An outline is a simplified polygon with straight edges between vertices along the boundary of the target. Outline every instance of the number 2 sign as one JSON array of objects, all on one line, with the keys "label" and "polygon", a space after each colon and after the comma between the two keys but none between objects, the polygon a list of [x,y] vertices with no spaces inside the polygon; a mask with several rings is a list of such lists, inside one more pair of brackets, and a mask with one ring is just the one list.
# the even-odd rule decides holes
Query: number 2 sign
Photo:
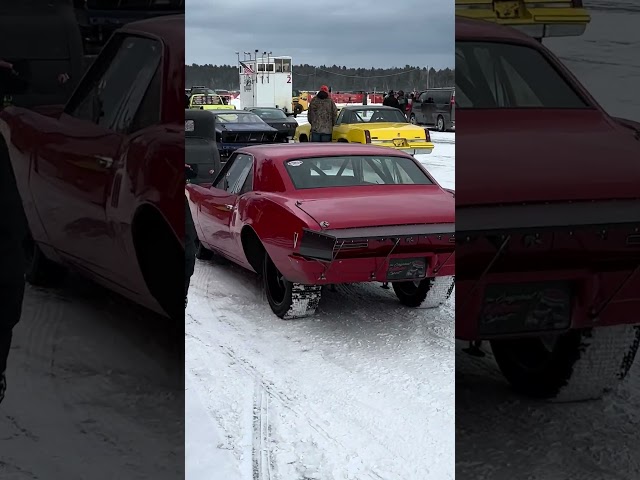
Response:
[{"label": "number 2 sign", "polygon": [[290,74],[288,75],[287,76],[287,83],[290,84],[292,79],[291,76],[291,74]]}]

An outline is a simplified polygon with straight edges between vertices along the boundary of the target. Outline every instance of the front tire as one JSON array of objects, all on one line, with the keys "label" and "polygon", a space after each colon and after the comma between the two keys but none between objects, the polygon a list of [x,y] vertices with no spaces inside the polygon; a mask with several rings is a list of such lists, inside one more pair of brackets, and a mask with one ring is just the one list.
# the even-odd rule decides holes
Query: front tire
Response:
[{"label": "front tire", "polygon": [[640,344],[640,326],[628,325],[619,325],[589,329],[573,330],[548,340],[539,337],[510,340],[493,340],[491,345],[495,360],[506,378],[516,390],[528,396],[560,402],[580,401],[598,399],[616,387],[628,374]]},{"label": "front tire", "polygon": [[273,312],[280,318],[287,320],[306,317],[314,314],[318,306],[321,295],[321,286],[314,285],[310,286],[293,283],[284,278],[267,253],[265,253],[263,264],[263,280],[265,292],[270,306]]},{"label": "front tire", "polygon": [[410,117],[410,123],[414,125],[417,125],[417,122],[415,114],[411,114]]},{"label": "front tire", "polygon": [[418,282],[409,281],[407,282],[393,282],[392,285],[395,293],[401,303],[409,307],[416,308],[437,308],[443,305],[450,297],[453,291],[455,284],[455,278],[452,276],[441,276],[443,277],[427,278]]}]

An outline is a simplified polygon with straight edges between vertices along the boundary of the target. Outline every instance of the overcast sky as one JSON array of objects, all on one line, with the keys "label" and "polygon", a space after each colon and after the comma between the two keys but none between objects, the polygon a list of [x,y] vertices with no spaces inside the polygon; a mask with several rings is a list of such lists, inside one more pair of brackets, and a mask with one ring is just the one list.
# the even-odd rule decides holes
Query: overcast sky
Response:
[{"label": "overcast sky", "polygon": [[382,68],[413,66],[432,66],[437,69],[454,67],[454,0],[401,0],[382,2],[367,0],[323,0],[319,2],[294,0],[187,0],[186,4],[186,64],[237,64],[236,52],[253,51],[292,56],[294,64],[331,65],[344,65],[349,67]]}]

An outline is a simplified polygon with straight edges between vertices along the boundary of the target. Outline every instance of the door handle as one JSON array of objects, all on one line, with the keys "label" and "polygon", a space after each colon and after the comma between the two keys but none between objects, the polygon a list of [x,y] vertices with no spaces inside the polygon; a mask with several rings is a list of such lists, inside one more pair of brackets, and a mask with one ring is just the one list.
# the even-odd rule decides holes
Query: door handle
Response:
[{"label": "door handle", "polygon": [[114,162],[112,158],[100,156],[96,156],[95,158],[97,162],[101,167],[105,168],[109,168],[113,165],[113,161]]},{"label": "door handle", "polygon": [[234,209],[234,205],[228,204],[227,203],[224,207],[228,210],[230,211]]}]

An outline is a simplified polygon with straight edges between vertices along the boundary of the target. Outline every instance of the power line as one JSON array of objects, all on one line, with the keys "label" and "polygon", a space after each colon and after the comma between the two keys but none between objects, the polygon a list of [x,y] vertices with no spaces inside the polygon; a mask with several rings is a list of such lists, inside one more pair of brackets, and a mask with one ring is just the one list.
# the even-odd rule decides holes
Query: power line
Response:
[{"label": "power line", "polygon": [[385,78],[403,75],[409,73],[417,71],[422,71],[422,68],[415,68],[397,73],[381,75],[364,76],[356,75],[348,75],[330,71],[315,67],[316,72],[309,74],[304,74],[296,73],[294,69],[293,75],[305,77],[310,77],[316,75],[318,71],[342,77],[349,78],[368,79],[381,78]]}]

